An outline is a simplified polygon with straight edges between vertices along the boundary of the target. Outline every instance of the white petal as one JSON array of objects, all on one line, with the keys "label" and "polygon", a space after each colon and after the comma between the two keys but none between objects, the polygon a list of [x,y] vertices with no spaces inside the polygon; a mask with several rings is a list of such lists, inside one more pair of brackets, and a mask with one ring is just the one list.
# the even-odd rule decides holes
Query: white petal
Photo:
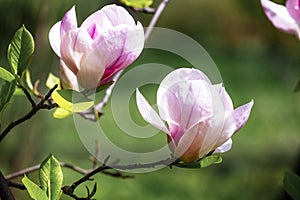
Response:
[{"label": "white petal", "polygon": [[140,113],[144,119],[146,121],[155,127],[165,132],[165,133],[170,134],[167,128],[164,123],[160,117],[155,111],[149,104],[142,94],[140,93],[138,89],[136,89],[136,100],[138,108],[140,112]]},{"label": "white petal", "polygon": [[51,46],[53,50],[59,58],[60,56],[61,58],[60,49],[61,42],[60,31],[61,21],[58,22],[54,25],[52,27],[49,32],[49,41]]},{"label": "white petal", "polygon": [[232,140],[231,138],[229,139],[223,144],[217,148],[215,150],[213,153],[222,153],[226,152],[230,150],[232,146]]}]

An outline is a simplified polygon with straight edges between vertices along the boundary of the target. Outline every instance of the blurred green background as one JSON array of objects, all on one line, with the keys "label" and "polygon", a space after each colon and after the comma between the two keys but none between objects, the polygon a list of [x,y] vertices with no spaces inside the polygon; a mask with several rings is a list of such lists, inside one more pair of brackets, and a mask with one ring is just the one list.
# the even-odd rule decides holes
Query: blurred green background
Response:
[{"label": "blurred green background", "polygon": [[[207,50],[218,66],[227,90],[233,100],[235,107],[254,99],[255,103],[251,116],[246,126],[233,137],[233,149],[222,156],[224,163],[201,170],[165,169],[146,174],[137,174],[133,180],[118,179],[99,174],[94,177],[98,183],[97,199],[105,199],[109,200],[120,199],[126,200],[133,199],[157,200],[196,199],[284,199],[282,186],[283,174],[285,170],[295,171],[300,158],[300,122],[300,93],[292,93],[300,76],[300,43],[295,37],[276,30],[266,18],[261,8],[258,0],[247,1],[233,0],[226,1],[216,0],[187,0],[183,1],[171,1],[159,21],[158,26],[173,29],[186,34],[196,40]],[[60,161],[75,164],[84,168],[90,168],[92,164],[87,151],[81,143],[72,118],[62,120],[52,119],[52,112],[42,111],[29,121],[14,129],[0,145],[0,169],[6,174],[40,163],[51,151]],[[35,58],[31,66],[33,80],[41,79],[40,90],[46,91],[44,85],[48,72],[57,73],[58,59],[50,48],[47,36],[50,27],[61,18],[72,5],[76,4],[79,24],[90,14],[110,2],[99,0],[0,0],[0,66],[7,66],[6,53],[8,44],[15,31],[24,23],[34,36],[36,43]],[[30,109],[30,103],[24,103],[24,97],[16,96],[2,118],[2,127],[21,116]],[[177,67],[184,65],[185,61],[146,50],[136,63],[143,63],[152,59]],[[112,132],[112,135],[122,134],[115,125],[108,105],[105,109],[100,124]],[[69,184],[81,176],[76,173],[64,168],[65,176],[64,185]],[[146,14],[133,14],[146,27],[151,16]],[[29,199],[27,192],[14,190],[18,199]],[[135,145],[131,140],[118,141],[127,146]],[[76,190],[78,195],[85,195],[85,187]],[[142,121],[137,111],[133,109],[132,114],[138,120]],[[147,97],[155,94],[152,88],[145,88],[144,92],[151,91]],[[37,172],[28,176],[33,179],[37,177]],[[65,196],[62,199],[72,199]]]}]

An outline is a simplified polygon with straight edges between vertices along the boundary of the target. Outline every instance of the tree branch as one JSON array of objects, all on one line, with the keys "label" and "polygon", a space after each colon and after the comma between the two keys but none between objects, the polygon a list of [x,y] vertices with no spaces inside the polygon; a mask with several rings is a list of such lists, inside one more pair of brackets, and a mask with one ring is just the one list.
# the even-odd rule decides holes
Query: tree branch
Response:
[{"label": "tree branch", "polygon": [[29,102],[30,102],[32,107],[35,107],[36,105],[35,101],[33,99],[27,89],[22,85],[19,85],[17,86],[21,88],[23,92],[26,96]]},{"label": "tree branch", "polygon": [[1,171],[0,172],[0,199],[7,200],[14,200],[14,197],[9,188],[9,181],[6,180],[3,175]]},{"label": "tree branch", "polygon": [[[10,174],[5,177],[6,180],[11,180],[18,177],[22,176],[25,174],[27,174],[36,171],[40,169],[40,165],[35,165],[19,171],[18,171],[14,173]],[[85,175],[89,173],[95,169],[84,169],[77,166],[72,165],[67,163],[61,162],[60,161],[60,166],[66,168],[70,169],[83,175]],[[104,171],[102,171],[102,173],[107,175],[115,177],[128,178],[132,178],[132,176],[124,175],[122,175],[122,173],[118,171],[114,172]]]},{"label": "tree branch", "polygon": [[33,106],[31,110],[24,116],[17,120],[12,122],[1,132],[0,137],[0,144],[5,137],[12,129],[25,121],[26,121],[32,118],[39,110],[43,109],[47,109],[49,110],[53,108],[57,107],[57,105],[56,103],[50,104],[45,104],[46,100],[47,102],[51,96],[51,95],[57,87],[59,85],[55,85],[45,96],[37,105],[35,103],[31,102],[32,106]]}]

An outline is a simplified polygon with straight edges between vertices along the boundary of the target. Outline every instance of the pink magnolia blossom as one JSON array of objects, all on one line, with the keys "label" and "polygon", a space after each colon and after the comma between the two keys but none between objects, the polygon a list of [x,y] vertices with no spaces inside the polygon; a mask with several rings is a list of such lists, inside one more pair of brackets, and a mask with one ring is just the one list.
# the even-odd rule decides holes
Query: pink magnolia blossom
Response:
[{"label": "pink magnolia blossom", "polygon": [[261,0],[261,3],[265,13],[268,18],[273,24],[275,27],[285,32],[292,34],[294,34],[300,38],[300,33],[299,29],[300,23],[300,0],[287,0],[285,6],[277,4],[269,0]]},{"label": "pink magnolia blossom", "polygon": [[57,22],[51,29],[49,33],[49,38],[51,47],[60,59],[60,75],[63,88],[69,88],[77,90],[79,86],[86,88],[94,88],[109,81],[115,73],[125,68],[137,59],[143,49],[144,41],[144,33],[142,25],[138,22],[136,23],[132,17],[123,7],[114,5],[108,5],[97,11],[91,15],[78,28],[76,16],[75,7],[74,5],[64,16],[61,21]]},{"label": "pink magnolia blossom", "polygon": [[158,113],[152,108],[137,88],[136,95],[137,106],[140,112],[145,121],[166,133],[169,147],[176,157],[185,162],[191,162],[199,159],[214,151],[214,153],[222,153],[228,151],[231,147],[232,143],[231,136],[241,128],[245,124],[249,117],[253,105],[253,101],[234,109],[231,99],[222,84],[213,84],[204,73],[196,69],[182,68],[174,71],[167,75],[161,83],[157,92],[157,99]]}]

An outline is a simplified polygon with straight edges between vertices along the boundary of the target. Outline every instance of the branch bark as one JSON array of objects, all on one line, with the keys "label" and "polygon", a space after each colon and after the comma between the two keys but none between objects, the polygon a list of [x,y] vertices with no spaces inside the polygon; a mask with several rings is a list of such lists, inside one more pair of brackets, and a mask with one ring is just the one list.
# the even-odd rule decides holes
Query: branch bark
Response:
[{"label": "branch bark", "polygon": [[9,181],[6,180],[3,175],[1,171],[0,172],[0,199],[7,200],[14,200],[14,197],[9,187]]},{"label": "branch bark", "polygon": [[12,122],[1,132],[0,137],[0,144],[6,136],[12,129],[25,121],[26,121],[32,118],[39,110],[43,109],[47,109],[49,110],[58,106],[57,105],[56,103],[51,104],[47,104],[44,102],[48,101],[51,96],[51,95],[57,87],[57,85],[55,85],[45,96],[38,104],[35,104],[32,99],[30,101],[32,108],[26,115],[17,120]]}]

